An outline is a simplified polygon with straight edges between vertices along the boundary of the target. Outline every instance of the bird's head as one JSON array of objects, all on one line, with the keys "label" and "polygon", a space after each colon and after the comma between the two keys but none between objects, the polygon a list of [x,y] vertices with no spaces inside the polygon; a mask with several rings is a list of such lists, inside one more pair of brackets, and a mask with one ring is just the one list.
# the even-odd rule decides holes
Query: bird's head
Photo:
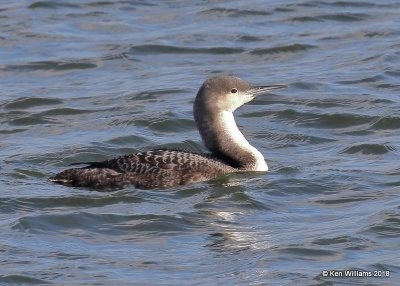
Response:
[{"label": "bird's head", "polygon": [[230,76],[215,76],[217,77],[212,77],[206,80],[200,88],[197,94],[196,101],[200,101],[209,109],[216,109],[222,111],[232,112],[249,101],[253,100],[256,96],[267,93],[273,90],[285,87],[284,85],[253,86],[238,77]]}]

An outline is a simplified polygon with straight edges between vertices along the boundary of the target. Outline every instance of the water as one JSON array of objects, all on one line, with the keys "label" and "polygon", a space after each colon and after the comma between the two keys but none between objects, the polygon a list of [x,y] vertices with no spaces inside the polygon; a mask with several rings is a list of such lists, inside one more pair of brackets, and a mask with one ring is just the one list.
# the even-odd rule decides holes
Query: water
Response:
[{"label": "water", "polygon": [[[197,1],[192,5],[179,1],[2,1],[0,5],[0,173],[0,284],[111,285],[232,285],[400,285],[399,237],[400,231],[400,80],[400,3],[396,1]],[[45,179],[74,162],[98,160],[161,146],[200,151],[204,149],[194,124],[191,107],[196,91],[206,77],[221,73],[237,75],[255,84],[287,84],[289,88],[257,99],[236,112],[237,121],[250,142],[264,154],[271,169],[270,173],[235,175],[205,183],[165,190],[144,191],[131,188],[109,193],[104,193],[52,184]],[[324,270],[357,270],[385,277],[324,277]]]}]

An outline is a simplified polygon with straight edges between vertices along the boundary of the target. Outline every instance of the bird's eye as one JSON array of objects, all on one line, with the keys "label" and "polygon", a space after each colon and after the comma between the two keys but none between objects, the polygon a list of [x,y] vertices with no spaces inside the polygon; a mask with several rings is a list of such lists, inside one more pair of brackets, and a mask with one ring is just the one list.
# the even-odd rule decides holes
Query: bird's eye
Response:
[{"label": "bird's eye", "polygon": [[235,88],[232,88],[231,91],[231,93],[236,93],[239,91]]}]

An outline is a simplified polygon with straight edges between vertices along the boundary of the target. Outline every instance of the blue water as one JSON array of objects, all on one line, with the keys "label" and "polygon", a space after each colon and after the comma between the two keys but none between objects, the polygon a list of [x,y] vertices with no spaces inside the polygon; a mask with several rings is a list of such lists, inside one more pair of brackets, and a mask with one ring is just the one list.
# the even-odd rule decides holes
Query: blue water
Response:
[{"label": "blue water", "polygon": [[[0,1],[0,284],[116,285],[400,285],[400,163],[400,20],[400,1],[192,1],[87,1]],[[166,147],[205,151],[192,117],[192,103],[198,88],[206,78],[218,74],[234,74],[254,84],[287,84],[289,88],[258,98],[235,112],[237,123],[248,140],[264,154],[271,170],[267,173],[234,175],[203,183],[163,190],[141,190],[132,188],[106,193],[51,184],[46,178],[79,161],[93,161],[153,148]],[[330,270],[358,270],[364,277],[333,277],[345,273]]]}]

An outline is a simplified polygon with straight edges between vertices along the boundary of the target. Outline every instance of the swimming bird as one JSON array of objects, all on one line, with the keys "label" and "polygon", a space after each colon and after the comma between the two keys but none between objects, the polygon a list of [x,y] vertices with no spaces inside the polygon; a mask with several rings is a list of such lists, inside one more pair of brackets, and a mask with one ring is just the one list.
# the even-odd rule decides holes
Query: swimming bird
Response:
[{"label": "swimming bird", "polygon": [[236,125],[233,113],[236,109],[261,94],[285,87],[284,85],[253,86],[238,77],[230,76],[215,76],[206,80],[199,89],[193,105],[193,111],[195,122],[204,143],[211,153],[202,153],[173,149],[157,149],[123,156],[99,162],[88,162],[86,167],[67,169],[49,179],[56,183],[78,187],[86,187],[98,189],[121,188],[130,185],[145,189],[170,187],[180,185],[209,180],[226,174],[238,172],[261,172],[268,171],[268,166],[262,154],[248,142]]}]

